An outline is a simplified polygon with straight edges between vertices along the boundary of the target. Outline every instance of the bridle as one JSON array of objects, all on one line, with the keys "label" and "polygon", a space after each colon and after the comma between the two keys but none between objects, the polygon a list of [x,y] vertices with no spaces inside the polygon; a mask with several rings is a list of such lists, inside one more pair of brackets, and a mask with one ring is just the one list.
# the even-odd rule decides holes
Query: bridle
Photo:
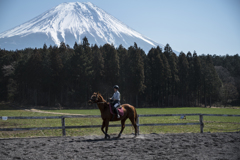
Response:
[{"label": "bridle", "polygon": [[93,102],[91,103],[98,103],[96,104],[102,103],[106,103],[104,102],[98,102],[98,94],[96,94],[96,96],[93,100],[92,96],[90,100]]},{"label": "bridle", "polygon": [[98,94],[96,94],[96,96],[93,100],[92,96],[90,100],[93,102],[91,103],[100,103],[96,101],[98,101]]}]

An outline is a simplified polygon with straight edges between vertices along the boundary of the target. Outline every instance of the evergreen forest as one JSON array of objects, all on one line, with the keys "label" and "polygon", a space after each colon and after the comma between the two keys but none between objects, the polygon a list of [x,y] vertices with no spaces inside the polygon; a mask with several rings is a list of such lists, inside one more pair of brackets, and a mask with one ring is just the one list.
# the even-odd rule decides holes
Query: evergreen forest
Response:
[{"label": "evergreen forest", "polygon": [[117,83],[120,87],[121,99],[121,103],[128,103],[138,107],[183,107],[240,106],[240,58],[238,54],[221,56],[213,55],[198,55],[195,51],[186,53],[181,52],[177,56],[172,50],[169,44],[166,44],[165,48],[156,47],[146,53],[135,43],[127,49],[121,45],[116,48],[112,45],[106,44],[102,46],[94,45],[90,45],[86,36],[80,44],[75,43],[73,49],[62,41],[59,47],[44,44],[42,48],[26,48],[22,50],[8,51],[4,49],[0,49],[0,101],[15,103],[21,105],[44,106],[52,107],[60,104],[62,106],[66,108],[88,108],[87,100],[88,101],[93,92],[100,92],[106,99],[112,96],[113,92],[113,86]]}]

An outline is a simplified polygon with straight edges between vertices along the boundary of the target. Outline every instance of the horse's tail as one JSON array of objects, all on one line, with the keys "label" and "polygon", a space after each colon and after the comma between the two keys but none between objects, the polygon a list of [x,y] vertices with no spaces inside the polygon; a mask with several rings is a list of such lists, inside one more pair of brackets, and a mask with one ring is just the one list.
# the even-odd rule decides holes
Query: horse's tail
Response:
[{"label": "horse's tail", "polygon": [[138,134],[138,126],[137,126],[139,122],[138,121],[138,117],[137,112],[135,107],[134,109],[134,118],[136,127],[136,131]]},{"label": "horse's tail", "polygon": [[137,119],[138,117],[137,112],[135,107],[134,110],[135,108],[134,118],[136,123],[137,123]]}]

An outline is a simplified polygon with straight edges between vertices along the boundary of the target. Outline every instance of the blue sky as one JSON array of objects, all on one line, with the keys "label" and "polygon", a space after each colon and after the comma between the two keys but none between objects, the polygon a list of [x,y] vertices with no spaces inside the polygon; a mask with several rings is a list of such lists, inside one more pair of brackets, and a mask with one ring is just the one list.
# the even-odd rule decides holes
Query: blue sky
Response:
[{"label": "blue sky", "polygon": [[[191,51],[192,53],[195,49],[198,54],[214,54],[221,55],[230,54],[228,55],[240,54],[240,0],[123,0],[119,1],[113,0],[88,0],[117,18],[130,27],[153,40],[164,45],[168,42],[174,50],[186,52]],[[66,2],[72,2],[76,0],[43,0],[39,1],[31,0],[0,0],[0,33],[23,23],[61,3]],[[88,1],[78,0],[80,2],[86,2]]]}]

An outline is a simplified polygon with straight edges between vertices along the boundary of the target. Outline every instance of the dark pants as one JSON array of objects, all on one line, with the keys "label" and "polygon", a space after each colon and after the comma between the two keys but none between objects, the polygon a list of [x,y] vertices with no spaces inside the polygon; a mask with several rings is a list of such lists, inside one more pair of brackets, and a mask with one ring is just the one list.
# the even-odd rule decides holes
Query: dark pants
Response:
[{"label": "dark pants", "polygon": [[[119,100],[115,100],[113,103],[113,107],[116,108],[117,107],[120,106],[120,101]],[[116,106],[116,107],[115,107],[115,106]]]},{"label": "dark pants", "polygon": [[120,106],[120,101],[119,100],[115,100],[113,103],[113,107],[115,111],[117,114],[118,116],[119,114],[117,107]]}]

